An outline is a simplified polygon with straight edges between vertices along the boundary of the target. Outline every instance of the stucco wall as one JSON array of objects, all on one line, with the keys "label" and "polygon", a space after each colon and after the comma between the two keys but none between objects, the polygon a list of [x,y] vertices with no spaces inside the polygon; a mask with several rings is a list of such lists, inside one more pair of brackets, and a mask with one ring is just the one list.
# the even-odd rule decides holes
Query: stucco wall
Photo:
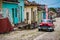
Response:
[{"label": "stucco wall", "polygon": [[25,6],[24,12],[25,18],[26,20],[26,12],[29,12],[29,18],[28,22],[31,23],[32,18],[30,17],[32,17],[31,13],[31,9],[32,7],[34,12],[36,9],[36,22],[37,20],[37,6]]},{"label": "stucco wall", "polygon": [[43,18],[43,11],[38,11],[38,25],[40,23]]},{"label": "stucco wall", "polygon": [[[8,9],[9,12],[8,13],[9,13],[9,18],[12,24],[13,23],[13,18],[12,18],[12,8],[18,8],[18,12],[17,12],[17,15],[19,15],[19,17],[17,16],[17,17],[14,16],[14,24],[16,24],[21,22],[21,19],[22,19],[22,21],[24,21],[24,0],[19,0],[19,3],[16,4],[16,3],[7,3],[7,2],[3,2],[2,8],[3,8],[3,16],[6,17],[6,14],[5,13],[6,13],[6,9]],[[16,15],[14,11],[14,15]],[[22,7],[21,9],[20,7]],[[23,16],[21,17],[21,16]],[[21,15],[22,14],[22,15]]]},{"label": "stucco wall", "polygon": [[[9,18],[11,22],[12,23],[13,23],[12,12],[12,8],[17,8],[18,6],[18,4],[11,3],[3,2],[2,9],[3,7],[3,16],[6,17],[6,9],[8,9],[8,12]],[[17,20],[15,20],[16,18],[17,19],[15,16],[14,18],[16,24]]]},{"label": "stucco wall", "polygon": [[[20,7],[21,5],[22,9],[23,10],[20,9],[20,18],[19,22],[21,22],[21,13],[22,15],[22,21],[24,21],[24,0],[19,0],[20,3],[18,3],[18,7]],[[22,14],[21,12],[22,11]]]}]

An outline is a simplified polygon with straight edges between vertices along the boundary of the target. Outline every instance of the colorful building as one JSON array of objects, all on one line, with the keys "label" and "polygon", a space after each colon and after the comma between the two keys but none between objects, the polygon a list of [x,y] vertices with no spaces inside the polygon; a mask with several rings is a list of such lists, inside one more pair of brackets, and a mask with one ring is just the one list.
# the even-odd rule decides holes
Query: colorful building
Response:
[{"label": "colorful building", "polygon": [[6,17],[7,16],[10,20],[10,22],[15,24],[19,22],[17,21],[15,20],[18,20],[17,13],[18,13],[17,10],[18,6],[18,2],[16,1],[12,2],[14,1],[6,1],[4,0],[2,4],[2,6],[3,16]]},{"label": "colorful building", "polygon": [[60,8],[55,8],[55,9],[57,13],[57,17],[60,17]]},{"label": "colorful building", "polygon": [[38,25],[40,23],[43,18],[42,13],[43,15],[43,11],[38,11]]},{"label": "colorful building", "polygon": [[20,3],[18,3],[18,17],[19,21],[17,22],[21,23],[24,22],[24,0],[19,0]]},{"label": "colorful building", "polygon": [[41,10],[43,11],[42,14],[42,18],[45,19],[46,19],[46,10],[45,6],[47,5],[40,5]]},{"label": "colorful building", "polygon": [[7,16],[10,20],[10,21],[12,24],[16,24],[20,23],[24,21],[24,0],[3,0],[2,5],[2,9],[3,13],[2,13],[4,18],[5,17]]},{"label": "colorful building", "polygon": [[39,4],[38,4],[33,1],[34,2],[25,1],[25,8],[24,12],[25,18],[26,23],[31,24],[33,22],[37,22],[38,21],[37,18],[38,20],[37,15],[37,6],[39,6]]},{"label": "colorful building", "polygon": [[41,3],[39,7],[38,5],[38,25],[40,23],[42,19],[46,19],[46,14],[45,9],[45,5],[41,5]]}]

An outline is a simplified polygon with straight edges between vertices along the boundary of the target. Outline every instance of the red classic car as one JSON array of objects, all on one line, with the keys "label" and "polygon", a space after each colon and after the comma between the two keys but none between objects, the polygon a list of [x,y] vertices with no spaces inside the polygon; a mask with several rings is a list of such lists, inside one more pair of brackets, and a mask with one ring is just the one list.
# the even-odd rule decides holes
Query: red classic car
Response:
[{"label": "red classic car", "polygon": [[43,19],[39,25],[38,30],[39,31],[43,30],[50,31],[54,31],[54,27],[55,28],[52,20],[48,19]]}]

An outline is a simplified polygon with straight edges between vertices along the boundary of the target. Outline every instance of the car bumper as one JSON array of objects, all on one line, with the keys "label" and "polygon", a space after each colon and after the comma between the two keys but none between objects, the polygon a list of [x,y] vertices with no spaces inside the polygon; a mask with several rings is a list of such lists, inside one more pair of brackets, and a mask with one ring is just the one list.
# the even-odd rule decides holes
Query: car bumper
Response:
[{"label": "car bumper", "polygon": [[38,27],[38,29],[48,30],[49,29],[54,29],[51,27]]}]

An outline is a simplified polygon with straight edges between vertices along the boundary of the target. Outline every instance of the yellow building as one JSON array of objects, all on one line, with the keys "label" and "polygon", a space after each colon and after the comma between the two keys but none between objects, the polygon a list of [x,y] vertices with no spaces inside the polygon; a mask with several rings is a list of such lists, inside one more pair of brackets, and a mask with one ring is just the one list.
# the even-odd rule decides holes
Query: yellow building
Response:
[{"label": "yellow building", "polygon": [[38,21],[37,18],[38,20],[37,15],[37,7],[40,5],[38,4],[33,1],[34,2],[25,1],[25,5],[24,14],[26,23],[30,24],[33,23],[34,23]]}]

